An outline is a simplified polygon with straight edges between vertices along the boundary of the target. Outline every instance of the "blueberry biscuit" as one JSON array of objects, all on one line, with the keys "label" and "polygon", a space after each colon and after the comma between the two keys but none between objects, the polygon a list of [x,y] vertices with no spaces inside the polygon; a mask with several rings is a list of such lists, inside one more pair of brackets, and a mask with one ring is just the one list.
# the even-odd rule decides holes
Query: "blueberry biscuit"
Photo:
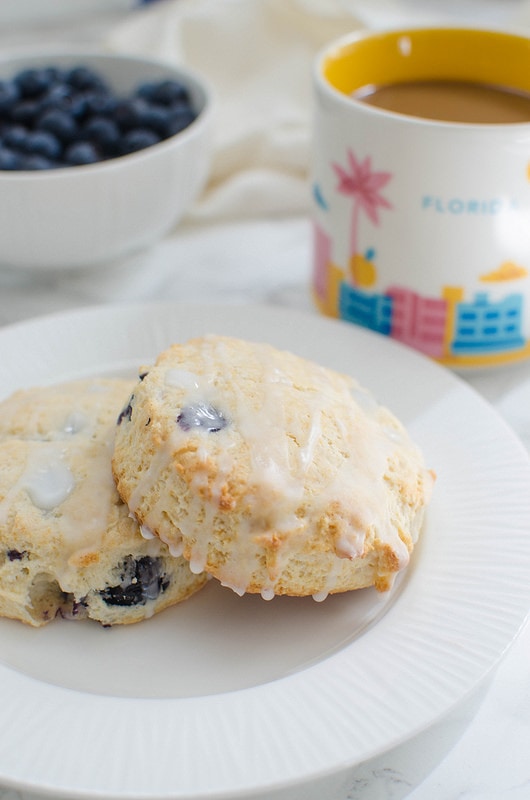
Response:
[{"label": "blueberry biscuit", "polygon": [[144,372],[118,422],[112,468],[119,493],[139,522],[169,545],[173,554],[183,554],[196,574],[205,571],[238,593],[261,593],[267,600],[276,594],[313,595],[318,601],[329,594],[373,585],[382,592],[390,587],[396,574],[407,565],[419,533],[434,478],[402,424],[352,379],[270,346],[212,335],[171,346]]},{"label": "blueberry biscuit", "polygon": [[119,498],[112,478],[111,455],[116,419],[131,388],[131,382],[123,380],[94,379],[17,392],[0,404],[0,615],[20,620],[34,626],[41,626],[58,615],[75,618],[89,617],[106,625],[139,621],[187,597],[203,585],[206,576],[193,575],[185,560],[170,556],[167,546],[155,538],[146,538]]}]

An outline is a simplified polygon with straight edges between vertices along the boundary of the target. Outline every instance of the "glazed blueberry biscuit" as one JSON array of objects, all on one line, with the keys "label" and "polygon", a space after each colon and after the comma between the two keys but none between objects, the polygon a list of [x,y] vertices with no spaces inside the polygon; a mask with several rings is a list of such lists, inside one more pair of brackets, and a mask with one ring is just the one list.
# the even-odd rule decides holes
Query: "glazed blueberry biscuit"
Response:
[{"label": "glazed blueberry biscuit", "polygon": [[183,554],[196,574],[205,571],[238,593],[261,593],[267,600],[276,594],[323,597],[333,593],[375,585],[379,591],[389,589],[396,574],[406,566],[418,536],[434,478],[401,423],[352,379],[267,345],[213,335],[169,347],[143,374],[118,420],[113,465],[118,491],[138,521],[168,544],[173,555]]},{"label": "glazed blueberry biscuit", "polygon": [[111,457],[116,418],[131,389],[131,382],[123,380],[94,379],[17,392],[0,404],[0,615],[20,620],[34,626],[41,626],[58,615],[77,618],[89,617],[105,625],[139,621],[187,597],[203,585],[206,576],[193,575],[185,559],[174,559],[160,540],[145,537],[118,496],[112,476]]}]

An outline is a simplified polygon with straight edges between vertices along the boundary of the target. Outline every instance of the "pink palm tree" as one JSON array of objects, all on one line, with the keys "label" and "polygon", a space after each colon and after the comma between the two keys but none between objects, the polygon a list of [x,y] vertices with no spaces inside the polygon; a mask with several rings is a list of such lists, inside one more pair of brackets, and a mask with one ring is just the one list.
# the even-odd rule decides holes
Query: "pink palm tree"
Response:
[{"label": "pink palm tree", "polygon": [[350,235],[350,253],[352,257],[358,253],[358,234],[359,218],[361,210],[365,212],[374,225],[379,225],[378,209],[382,207],[390,209],[392,205],[378,192],[391,180],[392,172],[371,172],[371,159],[368,155],[362,162],[358,161],[351,149],[347,149],[349,171],[334,162],[332,166],[339,180],[337,191],[353,198],[353,204]]}]

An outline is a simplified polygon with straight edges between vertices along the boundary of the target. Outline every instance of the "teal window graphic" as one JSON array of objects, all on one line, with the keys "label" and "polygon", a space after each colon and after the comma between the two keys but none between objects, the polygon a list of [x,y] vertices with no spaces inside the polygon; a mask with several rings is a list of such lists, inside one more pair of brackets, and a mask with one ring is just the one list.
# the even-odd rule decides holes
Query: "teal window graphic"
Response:
[{"label": "teal window graphic", "polygon": [[359,324],[378,332],[389,335],[391,331],[392,309],[393,301],[390,296],[379,294],[367,294],[343,282],[340,287],[339,302],[339,314],[342,319]]},{"label": "teal window graphic", "polygon": [[489,302],[487,293],[477,293],[473,302],[466,303],[462,302],[458,304],[456,310],[455,337],[452,343],[452,350],[456,353],[470,352],[481,353],[518,348],[524,346],[524,339],[521,332],[522,322],[522,295],[513,293],[499,302]]}]

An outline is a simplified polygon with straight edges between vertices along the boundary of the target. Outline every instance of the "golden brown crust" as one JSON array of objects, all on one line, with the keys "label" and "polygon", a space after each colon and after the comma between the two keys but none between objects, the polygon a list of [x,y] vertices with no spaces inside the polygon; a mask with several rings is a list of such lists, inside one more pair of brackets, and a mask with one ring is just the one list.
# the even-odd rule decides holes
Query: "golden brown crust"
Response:
[{"label": "golden brown crust", "polygon": [[117,428],[113,466],[118,491],[138,519],[176,550],[180,548],[195,570],[203,569],[236,591],[299,595],[321,595],[373,585],[386,591],[397,572],[405,566],[416,541],[433,479],[424,466],[422,456],[393,414],[365,396],[366,392],[350,378],[271,347],[224,337],[211,336],[172,346],[162,353],[135,389],[130,416]]}]

